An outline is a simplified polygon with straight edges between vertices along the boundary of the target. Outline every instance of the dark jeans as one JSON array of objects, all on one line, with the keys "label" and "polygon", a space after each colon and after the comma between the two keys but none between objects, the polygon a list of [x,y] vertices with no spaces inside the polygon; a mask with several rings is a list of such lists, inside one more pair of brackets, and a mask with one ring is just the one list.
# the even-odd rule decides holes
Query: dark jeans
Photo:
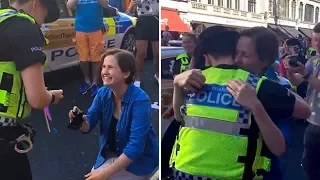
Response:
[{"label": "dark jeans", "polygon": [[[14,147],[6,146],[9,144],[0,144],[0,179],[7,180],[32,180],[32,174],[27,154],[23,154],[17,153],[14,149]],[[9,127],[0,127],[0,139],[4,139],[8,141],[12,141],[14,140],[22,134],[22,126],[11,126]],[[24,148],[18,146],[19,150]],[[3,148],[7,147],[7,149]]]},{"label": "dark jeans", "polygon": [[302,160],[302,164],[306,174],[309,180],[320,180],[320,126],[312,125],[314,124],[309,124],[307,128],[306,129],[304,137],[304,151]]},{"label": "dark jeans", "polygon": [[0,169],[1,179],[8,180],[32,180],[32,175],[28,158],[27,154],[22,154],[11,152],[12,153],[8,153],[0,154]]},{"label": "dark jeans", "polygon": [[169,163],[171,155],[172,150],[175,142],[176,136],[178,135],[181,124],[182,123],[175,120],[173,120],[167,129],[163,137],[161,144],[161,177],[163,178],[173,175],[173,170],[169,167]]}]

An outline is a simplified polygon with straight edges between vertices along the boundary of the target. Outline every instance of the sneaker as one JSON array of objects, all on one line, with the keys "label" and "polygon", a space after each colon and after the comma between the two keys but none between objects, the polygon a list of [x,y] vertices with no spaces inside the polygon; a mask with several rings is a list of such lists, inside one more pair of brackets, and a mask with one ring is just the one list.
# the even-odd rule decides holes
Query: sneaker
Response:
[{"label": "sneaker", "polygon": [[84,82],[80,89],[79,90],[79,94],[83,94],[82,95],[86,94],[91,87],[91,84],[89,84],[85,82]]},{"label": "sneaker", "polygon": [[97,93],[99,88],[98,85],[94,84],[93,86],[92,84],[91,93],[92,97],[95,97]]}]

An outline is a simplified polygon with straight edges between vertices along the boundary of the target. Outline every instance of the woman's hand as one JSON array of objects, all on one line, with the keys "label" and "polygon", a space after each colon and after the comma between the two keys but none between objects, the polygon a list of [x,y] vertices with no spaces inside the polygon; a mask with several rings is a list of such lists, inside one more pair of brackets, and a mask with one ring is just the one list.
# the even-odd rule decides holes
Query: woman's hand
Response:
[{"label": "woman's hand", "polygon": [[74,113],[78,113],[82,111],[76,106],[74,106],[72,110],[69,111],[68,115],[71,122],[72,122],[75,117]]},{"label": "woman's hand", "polygon": [[91,172],[84,176],[86,179],[84,180],[108,180],[109,176],[108,178],[108,174],[105,169],[105,168],[102,168],[95,170]]},{"label": "woman's hand", "polygon": [[258,99],[256,93],[256,89],[254,88],[249,84],[244,82],[240,79],[236,79],[238,80],[230,80],[227,84],[227,89],[232,95],[236,100],[238,103],[247,108],[250,110],[253,110],[260,101]]}]

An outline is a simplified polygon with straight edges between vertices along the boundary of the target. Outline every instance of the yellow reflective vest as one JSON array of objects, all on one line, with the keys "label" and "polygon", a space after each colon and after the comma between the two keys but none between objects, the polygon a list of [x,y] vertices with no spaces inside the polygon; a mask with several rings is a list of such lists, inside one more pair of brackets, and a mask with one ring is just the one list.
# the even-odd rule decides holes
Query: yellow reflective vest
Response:
[{"label": "yellow reflective vest", "polygon": [[187,53],[183,53],[179,55],[178,55],[176,59],[176,61],[180,61],[181,66],[180,67],[180,73],[184,72],[185,70],[189,69],[190,63],[190,59]]},{"label": "yellow reflective vest", "polygon": [[[0,117],[12,118],[15,119],[23,119],[29,115],[31,111],[31,107],[28,103],[26,98],[25,91],[20,72],[16,70],[16,67],[14,61],[1,59],[0,64]],[[35,23],[35,20],[27,14],[21,13],[11,9],[0,9],[0,23],[1,23],[13,17],[20,17],[25,18],[29,20],[33,23]]]},{"label": "yellow reflective vest", "polygon": [[[248,134],[251,127],[251,112],[240,105],[226,89],[226,85],[229,80],[239,78],[255,87],[258,92],[262,81],[267,79],[240,69],[224,69],[211,67],[201,72],[206,78],[205,84],[201,91],[193,95],[187,100],[184,118],[184,124],[177,137],[172,153],[170,162],[171,166],[177,170],[191,175],[216,179],[231,180],[242,180],[244,174],[246,162],[248,143]],[[261,135],[257,132],[257,144],[253,146],[255,154],[254,161],[250,169],[254,174],[254,179],[262,179],[264,174],[260,172],[270,171],[270,167],[271,163],[270,159],[261,155],[263,143]]]}]

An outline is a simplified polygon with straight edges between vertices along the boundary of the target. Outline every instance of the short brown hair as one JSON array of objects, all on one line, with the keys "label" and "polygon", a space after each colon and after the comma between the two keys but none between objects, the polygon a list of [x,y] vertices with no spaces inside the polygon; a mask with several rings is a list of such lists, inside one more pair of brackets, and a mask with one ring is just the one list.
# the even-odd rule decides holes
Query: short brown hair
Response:
[{"label": "short brown hair", "polygon": [[268,29],[264,27],[255,27],[247,29],[246,29],[242,31],[241,30],[240,37],[242,36],[251,38],[254,44],[256,53],[260,61],[267,62],[271,65],[273,63],[274,63],[279,53],[279,42],[277,37],[275,33]]},{"label": "short brown hair", "polygon": [[315,33],[320,33],[320,23],[318,23],[314,26],[313,31]]},{"label": "short brown hair", "polygon": [[195,42],[193,43],[197,43],[197,36],[193,33],[187,32],[182,34],[183,36],[184,38],[184,36],[189,37]]},{"label": "short brown hair", "polygon": [[101,57],[101,68],[105,60],[104,59],[108,56],[114,56],[118,63],[118,65],[120,68],[122,72],[130,72],[130,73],[129,77],[125,80],[125,83],[128,84],[132,83],[134,81],[135,71],[136,71],[135,64],[135,56],[130,52],[122,49],[114,48],[113,49],[109,49],[104,52]]}]

